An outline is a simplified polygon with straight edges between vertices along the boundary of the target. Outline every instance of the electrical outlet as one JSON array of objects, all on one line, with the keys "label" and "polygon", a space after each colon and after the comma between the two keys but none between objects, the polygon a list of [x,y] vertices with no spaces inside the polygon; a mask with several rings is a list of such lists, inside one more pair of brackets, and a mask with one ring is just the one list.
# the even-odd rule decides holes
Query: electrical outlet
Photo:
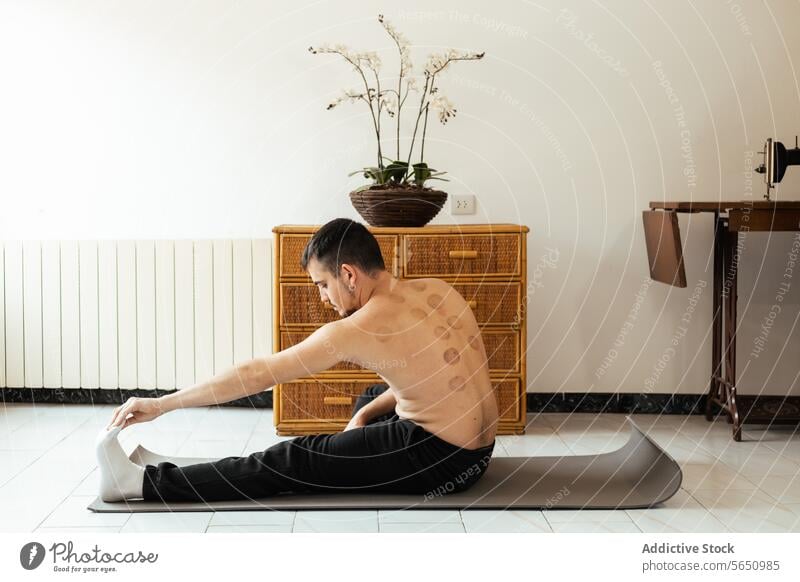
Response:
[{"label": "electrical outlet", "polygon": [[451,215],[475,214],[475,205],[476,207],[475,195],[451,195]]}]

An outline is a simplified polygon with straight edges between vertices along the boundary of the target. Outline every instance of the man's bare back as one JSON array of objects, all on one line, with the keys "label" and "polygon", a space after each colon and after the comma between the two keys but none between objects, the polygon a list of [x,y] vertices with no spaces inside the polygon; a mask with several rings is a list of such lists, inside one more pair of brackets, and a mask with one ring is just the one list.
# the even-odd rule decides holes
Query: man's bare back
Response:
[{"label": "man's bare back", "polygon": [[476,449],[491,444],[495,439],[498,417],[497,404],[489,376],[487,358],[479,328],[471,309],[457,291],[445,281],[433,278],[409,280],[392,279],[389,292],[373,295],[365,305],[345,320],[355,328],[353,345],[349,346],[350,361],[375,372],[385,380],[397,399],[396,412],[401,418],[409,419],[447,442],[468,449]]},{"label": "man's bare back", "polygon": [[[377,477],[383,490],[430,492],[431,477],[412,455],[375,455],[375,448],[393,449],[398,440],[390,438],[364,441],[362,432],[310,439],[298,448],[293,440],[275,444],[257,455],[258,472],[252,471],[253,456],[225,459],[222,464],[200,463],[191,480],[181,471],[150,464],[143,468],[131,462],[115,438],[130,413],[132,423],[150,420],[172,409],[227,402],[330,369],[340,361],[350,361],[379,373],[390,388],[354,414],[350,422],[357,425],[394,404],[396,414],[453,445],[467,450],[488,449],[495,442],[498,412],[480,329],[468,305],[449,283],[435,278],[400,281],[385,269],[377,239],[362,225],[348,219],[336,219],[323,226],[308,243],[299,263],[318,287],[321,301],[328,302],[345,318],[322,325],[302,341],[283,350],[243,362],[212,379],[155,399],[132,398],[115,411],[110,436],[101,432],[96,450],[102,479],[100,495],[104,502],[140,497],[151,499],[225,499],[295,491],[297,484],[326,481],[320,485],[359,489],[374,486]],[[474,456],[485,454],[484,450],[469,454],[446,456],[455,458],[448,466],[436,461],[429,467],[434,478],[447,480],[464,465],[468,476],[460,485],[468,489],[484,472],[475,470]],[[384,427],[383,437],[407,433],[406,422]],[[429,450],[441,452],[435,441],[428,443]],[[248,480],[237,478],[247,472]]]}]

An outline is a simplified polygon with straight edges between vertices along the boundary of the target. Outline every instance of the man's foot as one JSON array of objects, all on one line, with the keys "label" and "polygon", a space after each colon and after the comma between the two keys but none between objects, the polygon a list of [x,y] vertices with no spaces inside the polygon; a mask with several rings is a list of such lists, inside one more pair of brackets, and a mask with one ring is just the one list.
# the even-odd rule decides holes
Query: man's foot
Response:
[{"label": "man's foot", "polygon": [[116,427],[110,430],[102,429],[96,438],[96,455],[99,469],[101,474],[100,491],[100,498],[106,502],[111,502],[142,497],[143,484],[145,472],[144,468],[130,461],[116,438],[122,427]]}]

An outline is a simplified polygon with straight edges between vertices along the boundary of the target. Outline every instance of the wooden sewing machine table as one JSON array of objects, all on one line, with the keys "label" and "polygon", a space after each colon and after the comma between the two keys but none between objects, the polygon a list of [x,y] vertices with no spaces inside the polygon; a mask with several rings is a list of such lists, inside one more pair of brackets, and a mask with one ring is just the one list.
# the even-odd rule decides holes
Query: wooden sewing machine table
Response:
[{"label": "wooden sewing machine table", "polygon": [[714,239],[712,361],[709,393],[705,405],[705,416],[708,421],[713,420],[712,405],[717,403],[727,414],[728,422],[732,424],[734,441],[740,441],[743,423],[762,424],[795,424],[800,422],[800,397],[761,395],[736,395],[736,359],[738,236],[740,231],[770,232],[775,231],[800,231],[800,201],[762,201],[669,202],[655,201],[649,203],[650,210],[643,211],[643,216],[651,278],[679,287],[687,287],[676,212],[712,212],[714,216],[715,234]]}]

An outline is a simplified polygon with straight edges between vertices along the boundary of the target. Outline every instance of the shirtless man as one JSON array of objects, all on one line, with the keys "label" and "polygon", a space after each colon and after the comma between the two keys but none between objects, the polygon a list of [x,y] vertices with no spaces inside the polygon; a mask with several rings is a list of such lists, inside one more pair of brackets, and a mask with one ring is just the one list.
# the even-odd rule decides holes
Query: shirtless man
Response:
[{"label": "shirtless man", "polygon": [[[402,281],[387,272],[376,240],[363,225],[348,219],[334,219],[314,234],[300,261],[319,291],[321,300],[332,305],[343,318],[324,325],[301,342],[283,351],[245,362],[207,382],[154,399],[131,399],[114,411],[109,430],[98,435],[98,460],[101,471],[101,495],[106,502],[135,497],[212,500],[284,492],[334,489],[426,492],[439,482],[446,492],[468,488],[483,474],[494,446],[498,417],[497,405],[489,377],[487,358],[477,321],[463,297],[447,282],[433,278]],[[334,435],[313,435],[292,439],[245,458],[230,457],[213,463],[177,468],[169,463],[141,468],[128,461],[115,437],[123,427],[153,419],[165,412],[179,408],[216,404],[252,395],[279,384],[325,371],[344,360],[376,372],[386,383],[371,387],[360,399],[346,430]],[[461,467],[475,476],[467,483],[447,486],[447,476],[454,478]],[[211,474],[219,474],[223,483],[207,486]]]}]

